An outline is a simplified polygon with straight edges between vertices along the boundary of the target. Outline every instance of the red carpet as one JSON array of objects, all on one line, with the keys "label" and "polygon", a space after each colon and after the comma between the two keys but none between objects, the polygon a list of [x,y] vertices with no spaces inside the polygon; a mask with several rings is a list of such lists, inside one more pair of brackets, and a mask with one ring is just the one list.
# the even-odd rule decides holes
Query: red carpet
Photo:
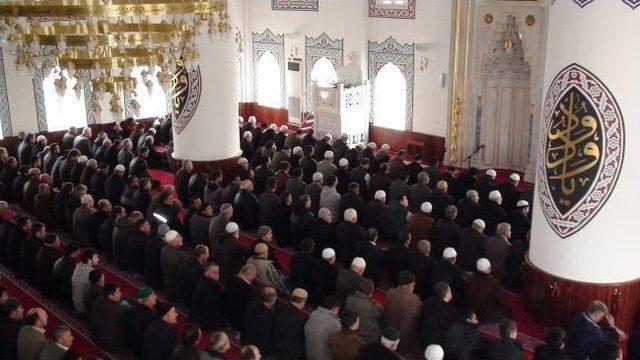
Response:
[{"label": "red carpet", "polygon": [[174,179],[174,175],[166,171],[159,169],[148,169],[148,172],[150,176],[154,179],[159,181],[160,182],[160,186],[163,187],[166,185],[174,185],[175,180]]},{"label": "red carpet", "polygon": [[88,335],[82,333],[84,332],[72,323],[73,320],[66,321],[61,318],[64,316],[65,311],[60,309],[57,305],[51,304],[44,298],[40,299],[36,298],[37,291],[21,281],[16,279],[11,275],[10,271],[4,268],[0,268],[3,275],[0,282],[4,287],[8,289],[11,296],[20,300],[25,310],[25,316],[28,309],[36,307],[41,307],[48,313],[48,323],[45,336],[49,339],[52,338],[54,329],[59,325],[65,325],[69,327],[73,333],[74,339],[72,349],[82,356],[83,358],[92,357],[100,359],[113,359],[113,357],[103,351],[89,339]]}]

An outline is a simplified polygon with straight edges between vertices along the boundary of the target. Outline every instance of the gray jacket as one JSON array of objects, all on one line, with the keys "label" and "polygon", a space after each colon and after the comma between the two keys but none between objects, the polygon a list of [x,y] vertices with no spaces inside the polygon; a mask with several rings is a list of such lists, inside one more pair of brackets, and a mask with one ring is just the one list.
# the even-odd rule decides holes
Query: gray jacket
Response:
[{"label": "gray jacket", "polygon": [[68,351],[59,346],[55,341],[51,340],[44,345],[37,360],[61,360],[64,355]]},{"label": "gray jacket", "polygon": [[94,268],[90,265],[82,263],[79,263],[75,268],[71,278],[72,290],[72,298],[74,305],[75,309],[79,312],[84,314],[86,311],[84,304],[84,299],[87,292],[90,286],[89,278],[89,274]]},{"label": "gray jacket", "polygon": [[308,360],[330,360],[331,356],[328,341],[330,335],[341,330],[341,324],[339,319],[330,312],[330,310],[322,307],[319,307],[311,313],[304,327],[306,355]]},{"label": "gray jacket", "polygon": [[339,218],[339,212],[341,200],[341,196],[334,187],[325,186],[320,195],[319,209],[320,208],[324,207],[330,210],[334,224]]},{"label": "gray jacket", "polygon": [[360,320],[360,325],[359,334],[365,342],[370,343],[378,341],[380,337],[381,329],[381,318],[383,314],[383,308],[370,297],[360,291],[356,291],[356,293],[348,297],[346,301],[345,310],[357,314]]}]

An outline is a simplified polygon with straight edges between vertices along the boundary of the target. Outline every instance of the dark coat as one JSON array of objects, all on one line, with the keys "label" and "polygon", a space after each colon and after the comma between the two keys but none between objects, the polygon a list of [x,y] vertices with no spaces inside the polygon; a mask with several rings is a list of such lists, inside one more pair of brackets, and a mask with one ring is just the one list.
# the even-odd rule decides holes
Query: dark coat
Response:
[{"label": "dark coat", "polygon": [[443,250],[448,247],[452,247],[457,249],[459,246],[460,229],[459,225],[452,221],[447,219],[438,219],[435,227],[434,234],[435,244],[432,244],[432,252],[436,258],[441,258],[442,256]]},{"label": "dark coat", "polygon": [[478,218],[479,213],[480,205],[474,202],[467,198],[465,198],[458,201],[456,205],[458,209],[458,213],[456,218],[456,222],[463,228],[470,227],[473,221]]},{"label": "dark coat", "polygon": [[63,301],[70,303],[72,299],[72,291],[71,278],[75,268],[75,261],[70,257],[64,256],[55,262],[52,275],[55,286],[57,298]]},{"label": "dark coat", "polygon": [[88,156],[86,157],[91,157],[91,140],[83,136],[78,136],[74,138],[73,148],[78,150],[83,155]]},{"label": "dark coat", "polygon": [[36,194],[33,204],[33,210],[36,217],[39,221],[47,225],[47,228],[54,229],[59,227],[55,220],[54,205],[54,199],[52,195]]},{"label": "dark coat", "polygon": [[92,214],[89,219],[89,224],[91,239],[91,245],[99,249],[103,250],[99,241],[100,237],[100,228],[102,224],[110,215],[102,210],[98,210]]},{"label": "dark coat", "polygon": [[406,231],[407,227],[408,220],[407,218],[409,211],[408,209],[402,206],[396,201],[393,205],[388,207],[383,215],[383,219],[382,226],[384,234],[388,237],[389,241],[394,241],[398,239],[400,232]]},{"label": "dark coat", "polygon": [[318,264],[317,260],[312,257],[309,253],[300,251],[294,255],[291,261],[289,269],[290,277],[289,281],[291,288],[302,288],[308,291],[308,293],[315,293],[315,284],[314,280],[315,274]]},{"label": "dark coat", "polygon": [[328,247],[334,248],[334,242],[335,238],[334,231],[334,225],[326,222],[322,219],[318,219],[313,225],[312,233],[315,245],[314,250],[314,256],[319,259],[321,256],[321,251]]},{"label": "dark coat", "polygon": [[179,249],[173,247],[168,244],[161,250],[161,261],[165,293],[169,299],[174,300],[177,298],[178,286],[179,282],[178,275],[178,270],[186,258],[186,254]]},{"label": "dark coat", "polygon": [[280,197],[271,191],[265,191],[260,195],[259,200],[259,209],[258,214],[259,224],[269,226],[273,228],[277,223],[278,210],[281,205],[281,201]]},{"label": "dark coat", "polygon": [[160,236],[155,236],[147,242],[145,253],[145,280],[148,285],[154,288],[162,288],[164,283],[164,278],[162,270],[161,256],[161,252],[166,243]]},{"label": "dark coat", "polygon": [[[534,353],[533,360],[571,360],[571,358],[562,350],[556,348],[548,344],[541,344],[536,347]],[[628,357],[631,359],[637,359],[637,357]]]},{"label": "dark coat", "polygon": [[17,321],[7,318],[4,315],[0,321],[0,358],[9,360],[13,359],[17,359],[17,341],[18,335],[20,331],[24,324],[22,321]]},{"label": "dark coat", "polygon": [[218,248],[218,253],[221,276],[224,278],[233,276],[240,270],[245,263],[247,253],[246,249],[239,244],[234,238],[228,236],[222,240]]},{"label": "dark coat", "polygon": [[177,336],[175,327],[168,324],[161,319],[159,319],[152,322],[146,329],[143,340],[142,355],[142,360],[170,360],[171,354],[177,343]]},{"label": "dark coat", "polygon": [[437,282],[446,282],[451,289],[453,297],[453,303],[460,308],[465,305],[465,283],[462,276],[462,272],[459,268],[444,260],[441,260],[434,268],[430,276],[430,286],[428,287],[429,295],[431,294],[433,287]]},{"label": "dark coat", "polygon": [[617,331],[604,323],[600,324],[595,324],[587,318],[586,313],[581,312],[576,314],[568,330],[568,340],[566,346],[567,353],[573,360],[585,360],[600,350],[604,345],[612,343],[617,344],[619,340]]},{"label": "dark coat", "polygon": [[427,298],[426,294],[430,293],[429,284],[431,273],[436,265],[435,261],[432,257],[421,254],[415,249],[411,249],[407,261],[407,268],[415,275],[416,283],[414,292],[423,299]]},{"label": "dark coat", "polygon": [[192,295],[195,288],[204,272],[204,267],[195,257],[191,256],[179,266],[177,273],[178,283],[178,299],[181,303],[186,305],[187,307],[191,305]]},{"label": "dark coat", "polygon": [[433,211],[434,217],[438,218],[442,218],[444,215],[445,208],[450,205],[454,205],[454,199],[447,193],[439,191],[435,191],[432,195],[430,200],[433,206]]},{"label": "dark coat", "polygon": [[108,259],[113,259],[113,231],[116,219],[116,214],[108,217],[100,224],[99,231],[99,248],[106,255]]},{"label": "dark coat", "polygon": [[496,233],[496,229],[498,224],[507,221],[507,214],[505,210],[501,206],[496,203],[492,201],[487,201],[480,207],[479,214],[479,218],[483,219],[486,223],[485,232],[487,236],[494,236]]},{"label": "dark coat", "polygon": [[428,186],[422,183],[416,183],[410,187],[409,195],[410,207],[413,212],[418,212],[422,203],[430,201],[432,196],[433,192]]},{"label": "dark coat", "polygon": [[255,229],[259,226],[258,217],[259,208],[258,201],[255,195],[245,190],[240,189],[234,200],[234,217],[240,228],[244,230]]},{"label": "dark coat", "polygon": [[382,225],[384,220],[384,214],[386,214],[389,207],[386,204],[376,200],[373,200],[367,204],[365,208],[364,225],[367,228],[376,228],[380,233],[383,229]]},{"label": "dark coat", "polygon": [[502,204],[505,210],[505,211],[509,212],[516,209],[516,205],[521,196],[521,192],[510,183],[506,182],[499,186],[499,190],[501,194],[503,200]]},{"label": "dark coat", "polygon": [[502,287],[499,281],[491,275],[477,272],[467,280],[465,291],[466,291],[466,301],[467,307],[475,310],[479,320],[482,323],[497,323],[504,317],[508,315],[506,309],[503,305],[501,295],[502,291]]},{"label": "dark coat", "polygon": [[481,337],[477,328],[477,325],[472,325],[465,320],[461,320],[451,325],[447,334],[446,341],[444,348],[447,349],[447,354],[450,355],[452,360],[465,360],[486,359],[489,342]]},{"label": "dark coat", "polygon": [[335,235],[336,247],[335,247],[337,258],[342,264],[349,265],[353,257],[354,248],[356,243],[366,240],[366,233],[363,227],[354,223],[346,222],[342,222],[335,227]]},{"label": "dark coat", "polygon": [[74,135],[68,132],[66,132],[63,136],[61,143],[61,146],[63,150],[67,150],[73,148],[74,141],[77,135]]},{"label": "dark coat", "polygon": [[411,233],[412,245],[421,240],[428,240],[431,242],[433,241],[434,237],[435,226],[436,222],[432,216],[424,213],[420,211],[420,212],[413,214],[410,218],[407,224],[407,232]]},{"label": "dark coat", "polygon": [[282,360],[290,360],[305,359],[305,339],[304,326],[308,317],[303,311],[299,310],[289,303],[281,303],[276,306],[274,321],[274,331],[273,335],[275,348],[275,353],[279,355]]},{"label": "dark coat", "polygon": [[342,196],[340,204],[339,215],[338,221],[342,221],[344,218],[344,211],[351,208],[357,211],[357,213],[360,217],[358,219],[359,224],[363,223],[362,215],[364,214],[365,203],[362,197],[358,195],[351,193],[347,193]]},{"label": "dark coat", "polygon": [[126,239],[127,268],[131,271],[139,274],[143,274],[145,269],[145,250],[149,239],[148,235],[136,229],[129,232]]},{"label": "dark coat", "polygon": [[123,165],[128,168],[131,162],[135,156],[131,151],[128,151],[124,149],[121,149],[118,153],[117,158],[117,162],[119,165]]},{"label": "dark coat", "polygon": [[458,264],[463,270],[472,272],[476,271],[476,263],[479,258],[483,258],[486,254],[485,249],[485,245],[487,238],[485,235],[480,233],[472,228],[466,228],[461,231],[460,236],[460,244],[458,250]]},{"label": "dark coat", "polygon": [[199,214],[195,214],[190,218],[189,225],[191,242],[194,246],[200,244],[205,245],[209,245],[209,229],[212,219]]},{"label": "dark coat", "polygon": [[313,301],[321,304],[329,296],[334,295],[336,288],[336,284],[338,273],[338,268],[334,265],[329,264],[327,261],[323,260],[319,262],[317,270],[315,274],[315,294],[310,295]]},{"label": "dark coat", "polygon": [[137,176],[138,178],[145,177],[150,177],[147,170],[148,168],[147,161],[144,157],[140,156],[135,156],[131,161],[129,165],[129,176]]},{"label": "dark coat", "polygon": [[43,241],[32,235],[27,237],[21,242],[20,247],[20,272],[28,281],[32,283],[36,283],[36,256],[40,249],[43,245]]},{"label": "dark coat", "polygon": [[358,275],[354,272],[346,269],[341,269],[338,273],[336,280],[335,295],[344,303],[347,297],[355,293],[364,278]]},{"label": "dark coat", "polygon": [[259,166],[255,171],[255,179],[254,190],[256,194],[260,194],[265,191],[267,181],[270,177],[274,177],[275,175],[274,171],[267,166]]},{"label": "dark coat", "polygon": [[54,265],[55,263],[62,255],[54,246],[44,245],[38,251],[35,261],[35,272],[37,283],[40,289],[45,296],[53,296],[56,287],[52,276]]},{"label": "dark coat", "polygon": [[186,204],[188,203],[189,195],[188,190],[189,180],[192,174],[184,169],[180,169],[176,172],[175,179],[175,189],[179,199]]},{"label": "dark coat", "polygon": [[252,285],[247,283],[241,278],[237,276],[232,276],[226,281],[222,297],[222,308],[224,313],[224,317],[235,330],[242,331],[244,323],[245,312],[247,307],[254,295],[254,291]]},{"label": "dark coat", "polygon": [[310,157],[306,156],[300,159],[300,167],[303,171],[303,181],[306,183],[311,183],[313,174],[317,171],[317,164],[316,160]]},{"label": "dark coat", "polygon": [[377,283],[381,279],[383,268],[386,258],[385,254],[382,250],[378,249],[376,245],[367,240],[365,240],[357,243],[354,248],[353,257],[362,257],[366,263],[366,267],[364,275],[365,277],[370,279]]},{"label": "dark coat", "polygon": [[488,201],[488,194],[492,191],[498,189],[497,183],[488,176],[485,175],[475,181],[473,185],[473,189],[477,191],[479,195],[480,201]]},{"label": "dark coat", "polygon": [[368,344],[361,349],[356,358],[356,360],[393,360],[400,359],[396,354],[385,347],[380,342],[376,341],[376,342]]},{"label": "dark coat", "polygon": [[134,192],[132,199],[132,206],[133,210],[141,211],[144,215],[148,212],[149,205],[151,202],[151,197],[150,192],[143,188],[137,188]]},{"label": "dark coat", "polygon": [[99,200],[100,199],[105,198],[105,185],[107,177],[102,171],[98,171],[91,177],[91,185],[87,188],[89,188],[91,193],[95,199]]},{"label": "dark coat", "polygon": [[392,283],[397,286],[398,280],[398,276],[401,271],[408,270],[408,261],[410,253],[410,249],[403,244],[398,242],[392,245],[392,246],[388,252],[387,259],[387,270]]},{"label": "dark coat", "polygon": [[521,210],[517,209],[510,212],[508,221],[511,226],[512,234],[512,239],[518,239],[525,240],[527,234],[531,228],[531,220],[523,214]]},{"label": "dark coat", "polygon": [[126,344],[124,334],[124,318],[129,308],[119,303],[117,303],[105,297],[101,300],[95,303],[91,311],[90,326],[93,338],[98,345],[108,351],[123,352],[126,348]]},{"label": "dark coat", "polygon": [[300,199],[299,201],[300,196],[304,195],[306,190],[307,184],[299,178],[291,177],[287,182],[286,186],[286,190],[290,192],[292,199],[292,206],[300,206]]},{"label": "dark coat", "polygon": [[243,345],[247,345],[251,344],[257,346],[263,355],[269,355],[273,353],[273,340],[274,310],[266,307],[260,301],[252,301],[247,307],[244,320],[244,325],[241,340]]},{"label": "dark coat", "polygon": [[522,347],[519,343],[514,340],[510,339],[505,339],[489,345],[489,353],[488,360],[524,360],[524,353]]},{"label": "dark coat", "polygon": [[115,206],[121,204],[121,197],[125,188],[125,184],[124,180],[120,177],[113,173],[106,179],[105,184],[105,194],[107,199]]},{"label": "dark coat", "polygon": [[209,331],[219,329],[224,325],[222,314],[222,308],[223,304],[222,291],[220,284],[216,280],[201,276],[192,293],[189,315],[189,319],[200,324],[204,330]]},{"label": "dark coat", "polygon": [[19,144],[18,148],[17,159],[19,164],[27,166],[31,163],[30,162],[32,156],[33,144],[25,140],[24,140]]},{"label": "dark coat", "polygon": [[419,335],[422,348],[426,348],[429,344],[445,344],[448,331],[455,321],[461,320],[462,316],[461,312],[454,306],[446,302],[439,298],[431,297],[425,301],[422,311],[421,321],[419,327]]}]

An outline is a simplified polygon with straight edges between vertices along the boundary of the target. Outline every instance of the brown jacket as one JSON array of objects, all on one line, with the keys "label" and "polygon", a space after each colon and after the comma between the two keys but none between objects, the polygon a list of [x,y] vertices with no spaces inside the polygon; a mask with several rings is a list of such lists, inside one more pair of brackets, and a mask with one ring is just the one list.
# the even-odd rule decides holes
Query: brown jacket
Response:
[{"label": "brown jacket", "polygon": [[355,333],[347,329],[348,330],[342,330],[330,335],[328,342],[331,353],[331,360],[351,360],[355,359],[360,350],[366,343]]},{"label": "brown jacket", "polygon": [[412,215],[408,221],[407,230],[412,236],[411,243],[412,248],[418,241],[423,240],[428,240],[433,244],[433,234],[435,226],[435,220],[429,215],[425,214],[421,212],[419,212]]},{"label": "brown jacket", "polygon": [[413,352],[418,351],[420,347],[418,339],[418,327],[422,306],[422,302],[417,295],[397,288],[388,291],[386,298],[384,313],[384,325],[394,327],[400,331],[401,338],[399,350],[403,352]]},{"label": "brown jacket", "polygon": [[485,251],[487,259],[489,260],[492,266],[492,272],[496,278],[503,282],[506,277],[506,261],[510,251],[511,245],[509,241],[504,237],[499,235],[485,239]]},{"label": "brown jacket", "polygon": [[466,303],[467,307],[475,311],[481,323],[486,323],[499,322],[507,313],[502,303],[501,296],[502,287],[499,281],[491,274],[475,273],[467,280],[466,287]]}]

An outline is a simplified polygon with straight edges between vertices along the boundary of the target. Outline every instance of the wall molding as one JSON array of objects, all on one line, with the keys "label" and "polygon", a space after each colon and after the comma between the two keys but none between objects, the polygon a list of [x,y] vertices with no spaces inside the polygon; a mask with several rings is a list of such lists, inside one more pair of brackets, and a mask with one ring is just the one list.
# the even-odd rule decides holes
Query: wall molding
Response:
[{"label": "wall molding", "polygon": [[310,109],[312,105],[311,84],[311,73],[317,61],[323,57],[326,57],[333,65],[337,73],[339,69],[343,64],[343,39],[332,39],[324,32],[316,37],[305,36],[305,88],[307,89],[306,96],[307,109]]},{"label": "wall molding", "polygon": [[319,11],[319,0],[272,0],[272,10],[289,11]]},{"label": "wall molding", "polygon": [[380,0],[369,0],[369,17],[387,18],[400,19],[415,19],[416,15],[416,0],[408,0],[406,8],[395,7],[390,7],[379,5],[378,2]]},{"label": "wall molding", "polygon": [[285,57],[284,34],[274,34],[268,27],[263,33],[252,33],[253,73],[253,96],[255,102],[259,98],[258,89],[257,73],[258,63],[262,55],[268,51],[272,53],[276,58],[280,67],[281,108],[286,108],[285,67]]},{"label": "wall molding", "polygon": [[[372,90],[375,85],[375,79],[380,69],[388,63],[392,63],[398,67],[405,77],[406,83],[406,112],[405,129],[412,130],[413,114],[414,73],[414,60],[415,44],[401,44],[391,37],[380,43],[368,41],[368,77],[372,85]],[[371,111],[370,118],[373,123],[375,119],[374,109],[375,97],[375,91],[371,90]]]},{"label": "wall molding", "polygon": [[7,86],[2,48],[0,48],[0,124],[2,131],[2,137],[13,136],[12,130],[10,109],[8,97],[8,93]]}]

